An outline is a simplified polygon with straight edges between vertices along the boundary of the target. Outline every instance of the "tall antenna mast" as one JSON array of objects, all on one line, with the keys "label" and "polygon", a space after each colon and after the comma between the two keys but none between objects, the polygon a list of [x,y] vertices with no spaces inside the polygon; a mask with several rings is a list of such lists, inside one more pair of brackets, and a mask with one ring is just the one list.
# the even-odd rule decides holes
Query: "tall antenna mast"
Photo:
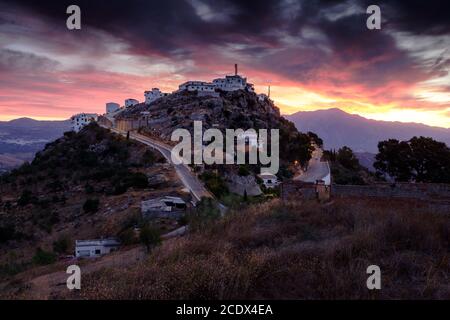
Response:
[{"label": "tall antenna mast", "polygon": [[268,87],[268,96],[270,99],[270,84]]},{"label": "tall antenna mast", "polygon": [[238,64],[235,64],[235,75],[238,75]]}]

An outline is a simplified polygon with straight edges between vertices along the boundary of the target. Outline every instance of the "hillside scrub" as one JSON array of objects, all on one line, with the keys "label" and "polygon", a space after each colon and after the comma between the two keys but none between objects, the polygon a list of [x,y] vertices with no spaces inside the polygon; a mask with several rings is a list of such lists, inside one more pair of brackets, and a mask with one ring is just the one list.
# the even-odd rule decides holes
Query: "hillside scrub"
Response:
[{"label": "hillside scrub", "polygon": [[[331,204],[324,205],[314,202],[283,203],[278,200],[248,208],[228,215],[192,232],[186,237],[167,241],[153,251],[147,261],[129,269],[104,269],[85,276],[83,290],[78,293],[71,293],[71,298],[97,299],[426,299],[448,299],[450,295],[450,263],[448,250],[450,243],[450,221],[448,216],[439,215],[417,205],[399,200],[377,201],[340,199]],[[382,271],[382,290],[368,290],[366,286],[366,268],[375,263]]]},{"label": "hillside scrub", "polygon": [[[76,239],[85,239],[118,235],[123,228],[122,222],[139,211],[138,204],[150,193],[156,197],[161,193],[176,192],[180,185],[174,178],[175,172],[165,164],[163,156],[142,144],[126,139],[92,123],[78,132],[66,132],[64,136],[46,145],[45,149],[39,152],[31,163],[27,163],[7,174],[0,176],[0,261],[0,281],[7,279],[13,274],[42,265],[51,264],[61,256],[73,253],[73,244]],[[150,187],[149,180],[160,175],[164,178],[161,183]],[[177,227],[175,222],[167,228]],[[131,244],[135,240],[128,236]]]}]

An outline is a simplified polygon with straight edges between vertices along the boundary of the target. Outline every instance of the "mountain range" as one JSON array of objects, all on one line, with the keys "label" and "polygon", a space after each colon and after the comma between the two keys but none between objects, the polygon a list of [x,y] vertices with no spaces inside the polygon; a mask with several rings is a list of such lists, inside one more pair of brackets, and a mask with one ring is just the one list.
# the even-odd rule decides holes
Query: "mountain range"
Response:
[{"label": "mountain range", "polygon": [[445,143],[450,147],[450,129],[428,126],[423,124],[413,123],[394,122],[371,120],[358,115],[348,113],[336,108],[331,109],[312,111],[301,111],[285,117],[294,123],[298,130],[303,132],[312,131],[322,138],[326,149],[337,149],[343,146],[347,146],[357,153],[378,153],[377,145],[379,141],[386,140],[390,138],[394,138],[400,140],[408,140],[414,136],[421,136],[430,137],[434,139]]},{"label": "mountain range", "polygon": [[[299,131],[304,132],[311,131],[317,133],[323,140],[326,149],[337,149],[345,145],[353,149],[365,166],[370,168],[374,158],[374,154],[378,152],[377,145],[379,141],[391,138],[402,140],[408,140],[414,136],[426,136],[445,143],[450,147],[450,129],[428,126],[423,124],[381,121],[368,119],[358,115],[348,113],[336,108],[324,110],[310,111],[301,111],[284,117],[293,122]],[[70,120],[56,121],[40,121],[28,118],[20,118],[9,121],[0,121],[0,172],[9,169],[33,158],[35,153],[43,148],[45,144],[58,138],[66,131],[70,130]]]},{"label": "mountain range", "polygon": [[45,144],[58,138],[66,131],[70,130],[70,124],[69,120],[59,121],[40,121],[28,118],[20,118],[9,121],[0,121],[0,172],[18,166],[23,162],[33,159],[35,153],[43,148]]}]

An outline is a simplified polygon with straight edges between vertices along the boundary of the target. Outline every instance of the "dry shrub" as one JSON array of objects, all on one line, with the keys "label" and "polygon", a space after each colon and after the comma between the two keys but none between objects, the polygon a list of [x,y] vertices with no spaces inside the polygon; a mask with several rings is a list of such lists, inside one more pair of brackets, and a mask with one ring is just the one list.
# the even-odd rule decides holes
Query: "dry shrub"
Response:
[{"label": "dry shrub", "polygon": [[[253,206],[242,212],[234,212],[205,229],[194,233],[184,238],[167,241],[150,255],[146,262],[130,269],[103,270],[87,276],[83,280],[84,286],[81,298],[114,299],[376,299],[422,299],[427,298],[450,299],[449,216],[433,213],[399,200],[379,202],[366,200],[347,200],[343,199],[324,206],[315,202],[297,202],[285,203],[275,200],[271,202]],[[382,291],[369,291],[366,286],[366,268],[372,264],[380,265],[382,273]]]}]

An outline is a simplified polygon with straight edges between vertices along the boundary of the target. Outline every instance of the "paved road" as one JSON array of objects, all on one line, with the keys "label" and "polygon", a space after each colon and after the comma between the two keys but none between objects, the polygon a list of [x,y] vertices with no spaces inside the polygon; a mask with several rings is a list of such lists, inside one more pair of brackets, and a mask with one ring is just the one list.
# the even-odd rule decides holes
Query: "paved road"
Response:
[{"label": "paved road", "polygon": [[307,171],[301,173],[294,178],[294,180],[298,180],[306,182],[315,182],[318,180],[326,180],[325,178],[330,174],[329,163],[320,161],[323,153],[322,149],[315,147],[316,149],[312,152],[312,157],[309,162]]},{"label": "paved road", "polygon": [[[136,133],[130,132],[130,138],[145,144],[159,151],[168,161],[174,165],[176,171],[178,175],[185,187],[189,190],[196,201],[200,201],[202,197],[213,197],[211,193],[207,190],[199,180],[195,174],[191,172],[190,168],[184,164],[173,164],[171,156],[171,151],[172,147],[159,141],[153,139]],[[120,134],[126,136],[126,132],[111,128],[107,128],[112,131]]]}]

